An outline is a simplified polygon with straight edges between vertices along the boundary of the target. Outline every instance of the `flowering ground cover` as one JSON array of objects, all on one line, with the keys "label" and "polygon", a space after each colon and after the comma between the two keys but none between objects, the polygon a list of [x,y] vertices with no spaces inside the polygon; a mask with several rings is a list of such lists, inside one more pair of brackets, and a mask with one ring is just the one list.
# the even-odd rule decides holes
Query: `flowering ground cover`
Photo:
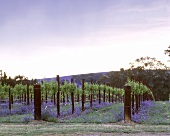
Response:
[{"label": "flowering ground cover", "polygon": [[[49,102],[47,103],[43,103],[42,106],[42,119],[45,121],[51,122],[66,123],[113,123],[122,121],[124,117],[124,107],[123,103],[107,103],[109,102],[101,103],[100,105],[96,102],[94,102],[92,108],[90,107],[90,103],[86,103],[85,106],[85,110],[83,113],[81,110],[81,103],[76,103],[75,106],[75,111],[72,115],[71,104],[68,103],[64,105],[61,105],[61,116],[57,117],[56,110],[56,106]],[[145,124],[167,125],[170,125],[170,101],[162,102],[146,101],[142,103],[138,113],[132,116],[132,121],[136,123]],[[34,109],[33,103],[32,102],[29,106],[19,103],[17,103],[13,104],[12,109],[10,112],[8,109],[8,105],[9,104],[5,103],[0,105],[0,123],[27,123],[33,121]]]},{"label": "flowering ground cover", "polygon": [[148,124],[165,125],[163,124],[167,125],[170,125],[170,101],[163,102],[161,101],[156,102],[152,101],[146,101],[142,103],[138,113],[133,116],[132,115],[132,120],[137,123]]},{"label": "flowering ground cover", "polygon": [[81,113],[81,103],[75,103],[75,112],[76,113],[72,114],[71,109],[71,104],[67,103],[66,105],[61,105],[61,116],[56,118],[56,106],[49,102],[47,104],[45,103],[42,104],[42,119],[45,121],[37,121],[33,120],[34,107],[32,102],[29,106],[19,103],[13,104],[11,112],[8,109],[8,104],[6,103],[0,105],[0,135],[33,135],[31,136],[38,135],[69,135],[67,136],[75,135],[73,136],[80,135],[93,135],[98,136],[98,135],[102,136],[113,135],[141,135],[146,136],[144,135],[155,136],[161,135],[168,136],[170,133],[170,101],[162,102],[161,101],[158,102],[148,101],[142,103],[138,113],[132,116],[132,123],[125,123],[122,121],[124,117],[124,103],[101,103],[101,106],[97,103],[93,103],[92,109],[89,103],[85,103],[85,111]]},{"label": "flowering ground cover", "polygon": [[[42,120],[46,121],[59,122],[75,122],[74,120],[76,119],[78,123],[79,122],[90,122],[90,120],[93,122],[98,122],[102,123],[103,122],[107,122],[106,120],[102,120],[100,119],[99,121],[95,120],[91,120],[91,118],[95,118],[95,111],[99,113],[102,113],[102,110],[107,112],[108,114],[108,109],[111,110],[113,105],[116,107],[118,107],[117,105],[122,108],[123,103],[119,104],[114,104],[106,102],[99,105],[97,102],[93,103],[92,109],[90,106],[90,103],[86,103],[85,106],[85,110],[83,113],[81,110],[81,103],[76,103],[75,106],[75,111],[73,115],[72,113],[71,104],[69,103],[64,104],[66,105],[61,105],[61,112],[59,117],[57,117],[56,110],[57,112],[56,106],[49,102],[47,103],[43,103],[42,106]],[[11,107],[13,107],[11,111],[9,110],[8,109],[8,105],[7,103],[5,104],[1,104],[0,109],[0,122],[16,122],[14,123],[23,122],[27,123],[32,120],[33,120],[34,111],[34,107],[32,102],[31,105],[27,106],[20,103],[16,103]],[[84,116],[88,116],[88,120],[82,120],[81,117],[85,119],[87,117],[82,117]],[[111,116],[108,118],[107,116],[107,120],[111,119]],[[77,117],[78,118],[80,119],[77,120]],[[123,111],[120,112],[123,113]],[[93,112],[94,114],[94,115],[92,114]],[[110,114],[107,115],[111,115],[112,114]],[[101,115],[100,115],[101,117],[103,116]],[[121,118],[123,117],[122,115]]]}]

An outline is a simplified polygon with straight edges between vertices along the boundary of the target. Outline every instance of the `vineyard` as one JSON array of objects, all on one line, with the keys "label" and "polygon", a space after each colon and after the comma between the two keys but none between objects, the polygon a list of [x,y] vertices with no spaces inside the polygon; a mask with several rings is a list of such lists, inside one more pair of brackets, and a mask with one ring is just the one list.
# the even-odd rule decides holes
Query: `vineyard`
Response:
[{"label": "vineyard", "polygon": [[[140,82],[138,82],[128,78],[126,84],[123,88],[119,88],[113,87],[108,83],[103,84],[90,82],[90,83],[86,82],[82,78],[82,83],[79,87],[75,84],[72,78],[69,84],[67,81],[60,83],[60,76],[56,76],[56,81],[52,80],[49,82],[43,81],[39,84],[31,84],[28,80],[22,83],[13,84],[15,83],[10,82],[6,84],[0,84],[0,93],[1,107],[0,111],[2,116],[10,115],[23,114],[32,114],[35,120],[44,120],[48,121],[52,118],[54,120],[59,119],[62,123],[62,119],[67,119],[76,116],[81,116],[81,114],[87,113],[91,110],[97,109],[104,108],[115,105],[124,106],[124,110],[119,111],[124,112],[119,118],[114,120],[120,121],[125,119],[125,113],[126,115],[130,114],[134,115],[138,113],[139,109],[143,102],[151,100],[155,100],[154,99],[152,92],[147,86]],[[130,108],[132,111],[126,113],[126,103],[130,103]],[[130,97],[125,95],[126,89],[130,85]],[[25,120],[29,120],[29,118]]]},{"label": "vineyard", "polygon": [[[121,88],[114,87],[109,83],[92,82],[86,82],[83,78],[80,85],[75,84],[73,79],[69,82],[67,81],[61,82],[58,75],[55,80],[51,80],[50,82],[42,81],[38,84],[28,80],[24,80],[21,82],[13,82],[10,80],[7,82],[0,82],[0,133],[6,135],[31,135],[70,134],[76,135],[75,133],[85,134],[94,132],[100,135],[99,133],[111,133],[115,132],[124,133],[137,133],[145,131],[155,133],[164,131],[168,135],[170,131],[167,125],[170,125],[170,102],[155,101],[151,90],[148,86],[141,82],[136,80],[132,77],[127,79],[126,84]],[[165,126],[158,129],[152,129],[158,126]]]}]

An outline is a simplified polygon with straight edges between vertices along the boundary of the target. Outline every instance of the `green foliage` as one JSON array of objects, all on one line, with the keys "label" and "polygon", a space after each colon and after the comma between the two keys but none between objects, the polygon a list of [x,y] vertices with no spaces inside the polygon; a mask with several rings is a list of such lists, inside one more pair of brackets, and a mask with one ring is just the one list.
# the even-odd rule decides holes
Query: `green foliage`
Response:
[{"label": "green foliage", "polygon": [[130,80],[128,77],[127,84],[131,86],[131,92],[133,92],[135,94],[140,94],[141,95],[145,93],[151,94],[153,99],[154,99],[154,97],[152,91],[149,89],[151,88],[149,88],[145,85],[139,82],[137,82],[133,80]]},{"label": "green foliage", "polygon": [[16,84],[14,88],[15,91],[17,95],[21,95],[22,93],[22,85],[20,84]]},{"label": "green foliage", "polygon": [[124,96],[124,89],[114,87],[113,92],[116,96],[117,95]]},{"label": "green foliage", "polygon": [[33,90],[34,90],[32,85],[29,85],[29,91],[32,95],[33,94]]},{"label": "green foliage", "polygon": [[9,86],[5,84],[3,86],[0,82],[0,99],[4,99],[8,97],[9,87]]}]

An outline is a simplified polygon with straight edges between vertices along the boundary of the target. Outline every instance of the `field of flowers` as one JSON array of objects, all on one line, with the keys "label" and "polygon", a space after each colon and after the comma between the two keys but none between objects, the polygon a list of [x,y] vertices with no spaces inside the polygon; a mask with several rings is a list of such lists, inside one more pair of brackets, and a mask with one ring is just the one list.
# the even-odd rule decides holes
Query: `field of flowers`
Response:
[{"label": "field of flowers", "polygon": [[70,136],[89,135],[95,136],[120,135],[126,135],[133,136],[137,135],[150,136],[156,136],[160,135],[169,136],[170,132],[170,101],[163,102],[159,101],[158,102],[152,101],[146,101],[142,103],[138,113],[132,115],[132,122],[128,123],[124,123],[124,103],[111,103],[107,102],[99,104],[94,102],[92,108],[89,103],[85,103],[85,111],[81,112],[81,103],[75,103],[75,111],[72,115],[71,103],[61,104],[61,114],[57,118],[56,107],[53,103],[50,102],[42,104],[42,121],[38,121],[34,120],[34,107],[32,102],[29,106],[21,103],[13,103],[11,112],[8,108],[8,103],[0,103],[0,135],[21,135],[26,136],[30,135],[34,136],[41,135],[47,136],[48,135],[55,135],[59,136],[66,135]]},{"label": "field of flowers", "polygon": [[[85,111],[81,112],[81,103],[76,103],[75,106],[75,111],[73,115],[72,113],[71,104],[66,102],[63,106],[61,103],[61,110],[60,108],[61,114],[57,117],[57,112],[56,106],[52,103],[51,102],[45,103],[45,101],[42,105],[42,120],[49,122],[66,123],[98,123],[96,124],[105,123],[111,123],[122,122],[124,118],[124,104],[122,103],[115,103],[103,102],[99,105],[98,102],[94,102],[92,107],[91,108],[90,103],[86,103],[85,106]],[[149,124],[154,125],[152,124],[161,125],[170,125],[170,101],[163,102],[159,101],[158,102],[152,101],[146,101],[142,103],[140,108],[138,112],[133,115],[132,116],[132,122],[133,122],[141,124]],[[34,105],[32,102],[29,106],[21,103],[13,103],[12,108],[11,112],[8,108],[8,102],[6,103],[1,103],[0,106],[0,123],[28,123],[34,120]]]}]

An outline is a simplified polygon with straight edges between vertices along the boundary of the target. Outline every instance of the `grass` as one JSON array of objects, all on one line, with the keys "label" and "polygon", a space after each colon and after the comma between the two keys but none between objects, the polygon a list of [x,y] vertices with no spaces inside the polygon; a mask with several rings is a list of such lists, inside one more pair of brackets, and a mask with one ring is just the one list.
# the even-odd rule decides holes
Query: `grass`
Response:
[{"label": "grass", "polygon": [[[0,116],[0,135],[26,135],[24,136],[31,135],[54,135],[58,134],[63,135],[72,135],[89,134],[104,135],[113,133],[118,134],[132,134],[136,135],[139,134],[143,135],[152,133],[156,135],[159,134],[170,134],[170,101],[166,102],[153,102],[149,101],[142,104],[138,113],[133,116],[132,119],[133,122],[129,123],[123,123],[123,103],[119,103],[110,105],[105,105],[102,107],[98,107],[98,105],[94,106],[88,109],[88,105],[86,105],[86,109],[84,113],[78,112],[73,115],[69,114],[71,105],[63,107],[64,111],[68,113],[68,115],[62,117],[57,119],[52,117],[54,111],[56,113],[55,105],[52,110],[51,109],[48,117],[47,115],[48,122],[44,121],[36,121],[32,120],[33,116],[30,112],[26,114],[26,113],[19,115],[20,114],[15,114],[11,116]],[[15,113],[19,113],[18,111]],[[66,111],[69,110],[69,112]]]},{"label": "grass", "polygon": [[98,108],[94,108],[90,109],[90,111],[86,113],[82,113],[81,115],[75,117],[71,117],[70,115],[70,117],[58,120],[58,122],[73,123],[112,123],[117,122],[123,120],[123,104],[121,103],[117,103],[119,104],[113,104],[113,105],[102,108],[96,109]]},{"label": "grass", "polygon": [[134,122],[145,124],[149,124],[166,125],[170,125],[170,100],[168,103],[168,101],[166,102],[159,101],[155,102],[147,102],[143,103],[140,109],[138,114],[136,114],[132,117]]},{"label": "grass", "polygon": [[148,122],[149,120],[155,124],[168,124],[168,122],[170,126],[170,105],[166,104],[168,103],[162,102],[158,102],[150,109],[154,112],[149,112],[150,115],[149,116]]},{"label": "grass", "polygon": [[103,134],[116,133],[122,134],[126,133],[127,134],[132,133],[130,134],[144,133],[142,132],[149,133],[166,133],[166,134],[170,133],[170,127],[166,125],[151,125],[131,124],[106,124],[80,123],[50,123],[39,121],[41,122],[35,121],[33,121],[23,125],[17,124],[0,124],[0,135],[33,135],[31,136],[40,135],[48,135],[61,134],[65,134],[69,135],[72,134],[76,135],[81,134],[86,134],[95,133],[99,135],[99,134]]}]

